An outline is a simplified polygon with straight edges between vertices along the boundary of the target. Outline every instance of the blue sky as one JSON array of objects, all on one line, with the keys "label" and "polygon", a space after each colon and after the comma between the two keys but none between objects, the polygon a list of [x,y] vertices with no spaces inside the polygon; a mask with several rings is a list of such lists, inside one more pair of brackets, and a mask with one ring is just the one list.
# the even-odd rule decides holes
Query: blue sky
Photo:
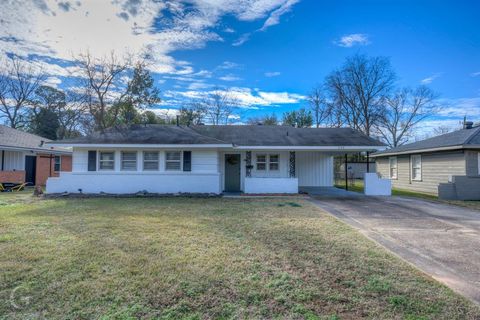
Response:
[{"label": "blue sky", "polygon": [[429,128],[444,124],[454,127],[464,115],[473,120],[480,120],[480,1],[324,1],[302,0],[205,0],[148,2],[139,0],[90,1],[30,0],[23,1],[7,0],[0,14],[0,54],[15,53],[40,66],[50,74],[49,83],[62,88],[68,86],[68,68],[72,55],[88,49],[97,56],[114,50],[118,53],[148,51],[152,56],[152,70],[164,100],[160,109],[175,109],[186,99],[200,96],[215,86],[230,88],[244,104],[239,114],[243,117],[282,112],[306,105],[304,97],[315,84],[321,83],[327,74],[342,63],[347,56],[357,53],[390,57],[393,66],[397,73],[399,86],[416,86],[425,83],[440,94],[440,99],[449,106],[425,124]]}]

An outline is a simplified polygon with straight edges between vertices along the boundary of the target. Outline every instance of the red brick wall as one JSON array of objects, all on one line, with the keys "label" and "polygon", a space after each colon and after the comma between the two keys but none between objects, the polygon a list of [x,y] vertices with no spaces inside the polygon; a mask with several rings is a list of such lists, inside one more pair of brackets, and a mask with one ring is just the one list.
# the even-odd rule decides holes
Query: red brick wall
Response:
[{"label": "red brick wall", "polygon": [[[50,159],[50,155],[46,154],[37,154],[36,175],[36,185],[40,185],[42,186],[46,185],[47,178],[51,176],[54,177],[58,177],[59,173],[54,171],[54,155]],[[68,172],[72,170],[72,157],[69,155],[61,155],[61,171],[66,171]]]},{"label": "red brick wall", "polygon": [[23,183],[25,180],[25,171],[21,170],[18,170],[14,171],[0,171],[0,182],[20,183]]}]

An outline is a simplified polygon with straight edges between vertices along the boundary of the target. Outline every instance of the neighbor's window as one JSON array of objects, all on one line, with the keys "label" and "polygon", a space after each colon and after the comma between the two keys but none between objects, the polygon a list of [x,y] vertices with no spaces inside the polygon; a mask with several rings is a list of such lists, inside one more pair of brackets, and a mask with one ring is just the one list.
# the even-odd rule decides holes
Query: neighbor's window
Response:
[{"label": "neighbor's window", "polygon": [[114,170],[114,152],[99,152],[99,169],[102,170]]},{"label": "neighbor's window", "polygon": [[256,157],[256,170],[261,171],[267,170],[266,169],[266,155],[257,154]]},{"label": "neighbor's window", "polygon": [[397,163],[397,157],[390,157],[389,160],[390,175],[390,179],[397,179],[397,174],[398,170]]},{"label": "neighbor's window", "polygon": [[128,171],[136,171],[137,169],[137,152],[133,151],[122,151],[121,154],[121,170]]},{"label": "neighbor's window", "polygon": [[55,156],[54,161],[54,171],[59,172],[61,169],[61,156]]},{"label": "neighbor's window", "polygon": [[272,154],[270,155],[269,156],[269,170],[274,171],[279,170],[279,155],[277,154]]},{"label": "neighbor's window", "polygon": [[145,151],[143,154],[143,170],[158,170],[159,168],[159,152],[151,151]]},{"label": "neighbor's window", "polygon": [[181,152],[179,151],[175,151],[171,152],[166,152],[166,156],[165,161],[166,161],[165,165],[165,169],[168,170],[177,171],[181,170]]},{"label": "neighbor's window", "polygon": [[422,166],[421,155],[413,155],[411,156],[412,174],[412,180],[414,180],[418,181],[422,180]]}]

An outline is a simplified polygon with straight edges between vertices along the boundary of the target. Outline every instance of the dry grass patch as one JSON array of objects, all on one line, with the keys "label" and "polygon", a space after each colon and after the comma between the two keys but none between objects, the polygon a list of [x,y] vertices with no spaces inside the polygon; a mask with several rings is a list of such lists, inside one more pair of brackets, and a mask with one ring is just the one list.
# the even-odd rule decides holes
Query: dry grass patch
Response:
[{"label": "dry grass patch", "polygon": [[[18,319],[40,316],[50,319],[133,319],[138,318],[180,319],[282,318],[314,319],[401,318],[416,319],[472,319],[480,317],[480,310],[471,303],[388,253],[352,229],[305,201],[296,199],[189,199],[185,198],[143,199],[63,199],[31,201],[27,198],[0,199],[0,275],[0,317]],[[16,288],[13,297],[18,309],[11,304],[12,292]]]}]

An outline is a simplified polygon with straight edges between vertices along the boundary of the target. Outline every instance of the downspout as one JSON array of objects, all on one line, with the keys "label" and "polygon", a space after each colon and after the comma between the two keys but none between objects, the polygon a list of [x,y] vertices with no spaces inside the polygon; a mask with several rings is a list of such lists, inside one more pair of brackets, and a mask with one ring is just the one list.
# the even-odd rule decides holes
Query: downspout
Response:
[{"label": "downspout", "polygon": [[2,150],[2,154],[1,165],[1,171],[4,171],[4,166],[5,150]]}]

